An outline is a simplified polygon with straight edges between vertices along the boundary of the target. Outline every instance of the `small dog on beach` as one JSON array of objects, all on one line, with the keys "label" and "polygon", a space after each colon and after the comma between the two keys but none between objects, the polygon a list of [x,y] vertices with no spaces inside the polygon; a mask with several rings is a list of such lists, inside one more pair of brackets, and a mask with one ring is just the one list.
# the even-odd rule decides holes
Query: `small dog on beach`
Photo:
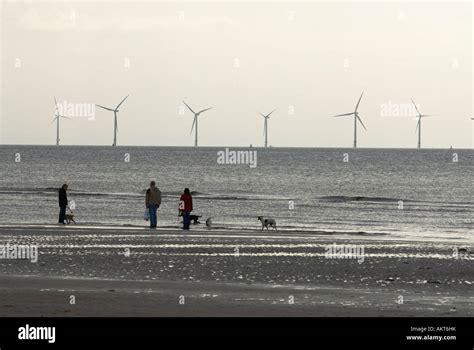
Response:
[{"label": "small dog on beach", "polygon": [[[199,218],[203,217],[201,216],[203,215],[196,215],[192,214],[191,216],[190,214],[190,221],[193,221],[193,224],[200,224]],[[178,217],[182,217],[182,213],[181,211],[178,215]]]},{"label": "small dog on beach", "polygon": [[261,216],[259,216],[258,219],[261,223],[262,225],[262,232],[264,228],[266,228],[268,232],[268,226],[271,226],[276,232],[277,230],[276,222],[274,219],[270,218],[265,218]]},{"label": "small dog on beach", "polygon": [[206,219],[206,226],[209,231],[212,227],[212,217],[208,217],[210,218]]},{"label": "small dog on beach", "polygon": [[457,249],[456,247],[457,256],[461,258],[469,258],[471,254],[471,251],[469,247],[458,247]]},{"label": "small dog on beach", "polygon": [[65,217],[66,223],[69,224],[72,222],[74,222],[75,225],[76,223],[74,219],[74,215],[75,216],[73,212],[71,211],[68,215],[66,212]]},{"label": "small dog on beach", "polygon": [[203,216],[194,215],[190,215],[190,220],[193,221],[194,224],[199,224],[200,222],[199,223],[199,218]]}]

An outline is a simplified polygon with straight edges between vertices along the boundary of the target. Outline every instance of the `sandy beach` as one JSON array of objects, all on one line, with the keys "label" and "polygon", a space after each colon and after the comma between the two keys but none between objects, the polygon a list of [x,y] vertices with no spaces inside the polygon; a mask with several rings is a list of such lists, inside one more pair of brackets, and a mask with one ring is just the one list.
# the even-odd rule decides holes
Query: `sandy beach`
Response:
[{"label": "sandy beach", "polygon": [[[11,244],[38,246],[38,262],[15,259],[0,259],[0,316],[450,316],[474,316],[473,284],[474,280],[472,256],[453,257],[453,246],[469,246],[469,242],[454,240],[425,243],[369,235],[296,232],[236,232],[195,229],[185,234],[181,230],[167,229],[152,230],[135,227],[112,227],[5,225],[0,228],[0,245]],[[364,247],[363,261],[350,258],[327,258],[327,247],[335,244]]]}]

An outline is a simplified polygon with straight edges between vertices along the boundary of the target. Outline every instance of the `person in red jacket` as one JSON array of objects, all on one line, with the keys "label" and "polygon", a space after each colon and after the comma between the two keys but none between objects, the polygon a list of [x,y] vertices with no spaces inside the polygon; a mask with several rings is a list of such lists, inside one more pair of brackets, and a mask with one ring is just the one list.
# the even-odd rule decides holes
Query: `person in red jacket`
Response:
[{"label": "person in red jacket", "polygon": [[189,230],[190,228],[190,224],[191,220],[190,218],[191,212],[193,209],[192,196],[191,196],[189,188],[184,188],[184,192],[181,196],[180,200],[179,209],[182,214],[183,218],[183,229],[185,230]]}]

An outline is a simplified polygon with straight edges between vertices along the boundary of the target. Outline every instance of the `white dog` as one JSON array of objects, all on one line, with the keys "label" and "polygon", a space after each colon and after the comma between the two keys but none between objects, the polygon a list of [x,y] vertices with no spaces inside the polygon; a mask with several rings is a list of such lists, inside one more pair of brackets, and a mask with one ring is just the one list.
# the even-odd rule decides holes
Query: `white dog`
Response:
[{"label": "white dog", "polygon": [[265,218],[261,216],[259,216],[258,219],[261,222],[262,226],[262,232],[264,228],[266,228],[268,232],[268,226],[272,226],[275,231],[277,230],[276,223],[276,222],[274,219],[270,218]]},{"label": "white dog", "polygon": [[209,217],[206,221],[206,226],[208,230],[212,229],[212,217]]},{"label": "white dog", "polygon": [[471,254],[471,251],[469,247],[459,247],[455,249],[457,250],[457,256],[461,258],[469,258]]}]

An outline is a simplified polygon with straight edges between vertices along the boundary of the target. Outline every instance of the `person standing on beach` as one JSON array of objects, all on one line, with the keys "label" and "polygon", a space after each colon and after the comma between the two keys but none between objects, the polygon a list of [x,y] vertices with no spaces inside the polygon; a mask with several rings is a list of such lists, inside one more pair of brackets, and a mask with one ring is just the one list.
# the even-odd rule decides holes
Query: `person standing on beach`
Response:
[{"label": "person standing on beach", "polygon": [[155,181],[150,181],[150,188],[146,192],[145,204],[149,211],[150,223],[150,228],[157,228],[157,210],[161,204],[161,192],[156,186]]},{"label": "person standing on beach", "polygon": [[58,192],[60,212],[59,215],[59,219],[58,223],[63,224],[65,224],[64,219],[65,221],[66,208],[68,205],[67,192],[68,186],[67,184],[63,184],[61,188],[60,188]]},{"label": "person standing on beach", "polygon": [[182,213],[183,219],[183,230],[188,230],[190,229],[190,225],[191,217],[190,219],[191,212],[193,208],[192,196],[191,196],[189,188],[184,188],[184,192],[181,196],[180,200],[179,209]]}]

